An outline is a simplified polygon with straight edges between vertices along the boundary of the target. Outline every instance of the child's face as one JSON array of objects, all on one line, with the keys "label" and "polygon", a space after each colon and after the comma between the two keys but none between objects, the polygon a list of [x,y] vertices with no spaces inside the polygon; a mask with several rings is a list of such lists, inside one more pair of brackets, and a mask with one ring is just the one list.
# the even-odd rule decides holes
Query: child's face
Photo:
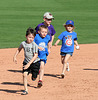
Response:
[{"label": "child's face", "polygon": [[46,36],[48,32],[48,30],[44,28],[41,28],[39,32],[39,33],[42,38],[46,37]]},{"label": "child's face", "polygon": [[53,19],[50,19],[44,18],[44,21],[47,25],[48,26],[51,24],[52,20]]},{"label": "child's face", "polygon": [[34,39],[34,35],[30,34],[27,36],[26,35],[27,43],[32,43]]},{"label": "child's face", "polygon": [[65,27],[68,32],[72,32],[74,28],[74,26],[72,25],[66,25]]}]

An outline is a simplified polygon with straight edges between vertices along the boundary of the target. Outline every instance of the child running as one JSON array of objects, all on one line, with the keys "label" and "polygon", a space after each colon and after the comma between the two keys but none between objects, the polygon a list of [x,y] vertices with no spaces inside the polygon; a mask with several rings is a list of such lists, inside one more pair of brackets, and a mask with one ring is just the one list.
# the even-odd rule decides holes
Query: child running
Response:
[{"label": "child running", "polygon": [[75,27],[74,26],[74,22],[71,20],[67,20],[66,24],[64,24],[64,28],[65,26],[66,31],[62,32],[58,37],[58,39],[55,44],[56,47],[57,45],[60,41],[61,39],[62,41],[61,51],[60,49],[61,53],[60,52],[61,57],[61,61],[63,65],[62,71],[61,78],[64,78],[65,74],[65,70],[69,71],[70,70],[69,67],[69,62],[68,64],[69,59],[72,55],[74,51],[74,42],[76,45],[76,49],[79,49],[79,46],[77,40],[77,36],[76,32],[73,32],[73,31]]},{"label": "child running", "polygon": [[38,33],[39,27],[42,25],[44,25],[48,27],[48,34],[50,37],[50,47],[52,47],[53,39],[54,41],[54,36],[56,32],[53,26],[54,25],[51,25],[52,20],[54,19],[53,15],[49,12],[46,12],[45,14],[44,12],[43,19],[45,21],[39,24],[38,25],[35,29],[36,31],[36,33]]},{"label": "child running", "polygon": [[49,45],[50,41],[50,37],[48,34],[47,36],[48,30],[47,26],[43,25],[42,24],[39,28],[39,29],[38,33],[40,34],[36,34],[34,41],[38,46],[39,50],[38,57],[39,55],[40,61],[40,71],[39,76],[38,87],[40,87],[44,84],[42,84],[42,80],[44,73],[44,69],[47,59],[47,57],[50,51],[50,43]]},{"label": "child running", "polygon": [[20,53],[20,52],[23,48],[24,50],[24,55],[25,57],[23,63],[23,77],[24,89],[25,89],[22,94],[23,95],[24,95],[28,94],[27,83],[27,74],[28,76],[30,72],[32,75],[32,77],[31,77],[33,81],[35,81],[37,77],[40,67],[40,62],[39,64],[40,60],[38,57],[38,47],[36,43],[34,42],[33,41],[36,34],[37,33],[33,30],[35,29],[29,28],[28,28],[26,32],[26,41],[23,41],[20,45],[15,54],[13,59],[16,64],[17,62],[16,56]]}]

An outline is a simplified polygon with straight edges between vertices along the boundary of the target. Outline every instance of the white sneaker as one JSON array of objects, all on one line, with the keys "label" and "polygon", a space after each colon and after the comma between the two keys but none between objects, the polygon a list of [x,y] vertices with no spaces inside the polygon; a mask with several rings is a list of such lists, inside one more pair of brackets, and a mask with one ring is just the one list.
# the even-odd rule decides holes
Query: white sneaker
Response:
[{"label": "white sneaker", "polygon": [[66,71],[70,71],[69,64],[68,62],[67,64]]}]

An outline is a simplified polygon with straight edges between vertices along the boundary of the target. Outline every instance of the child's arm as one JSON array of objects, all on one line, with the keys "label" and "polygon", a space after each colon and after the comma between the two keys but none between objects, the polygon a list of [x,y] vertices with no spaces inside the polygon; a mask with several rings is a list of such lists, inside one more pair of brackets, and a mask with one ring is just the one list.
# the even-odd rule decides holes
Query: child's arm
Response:
[{"label": "child's arm", "polygon": [[60,39],[58,39],[54,45],[54,46],[58,46],[57,45],[60,41]]},{"label": "child's arm", "polygon": [[39,47],[38,45],[38,49],[42,50],[41,51],[45,49],[43,47]]},{"label": "child's arm", "polygon": [[48,45],[48,52],[50,53],[51,46],[51,42],[49,42]]},{"label": "child's arm", "polygon": [[38,53],[34,53],[34,56],[29,63],[26,64],[28,65],[25,65],[25,69],[26,69],[37,59],[38,55]]},{"label": "child's arm", "polygon": [[54,35],[53,34],[52,39],[50,43],[50,47],[51,49],[52,45],[54,39]]},{"label": "child's arm", "polygon": [[77,41],[75,39],[74,42],[76,46],[77,51],[79,48],[80,50],[80,48]]},{"label": "child's arm", "polygon": [[16,58],[18,54],[19,54],[22,49],[23,48],[18,48],[13,58],[13,60],[17,65],[17,59]]}]

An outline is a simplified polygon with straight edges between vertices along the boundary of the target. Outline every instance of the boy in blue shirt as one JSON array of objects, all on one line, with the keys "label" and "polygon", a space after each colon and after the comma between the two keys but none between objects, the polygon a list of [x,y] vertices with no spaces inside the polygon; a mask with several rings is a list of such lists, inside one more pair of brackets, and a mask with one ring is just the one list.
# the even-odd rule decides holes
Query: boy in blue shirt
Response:
[{"label": "boy in blue shirt", "polygon": [[56,32],[53,26],[54,25],[51,25],[52,20],[54,19],[53,15],[49,12],[46,12],[43,16],[43,20],[45,21],[37,25],[36,29],[35,27],[36,33],[38,33],[39,28],[42,24],[43,25],[47,26],[48,30],[48,33],[47,33],[50,37],[50,47],[52,47],[53,39],[54,41],[54,36]]},{"label": "boy in blue shirt", "polygon": [[47,26],[43,25],[42,24],[39,28],[39,29],[38,33],[40,34],[36,34],[34,41],[38,46],[39,49],[38,54],[38,55],[40,59],[40,69],[39,78],[38,87],[41,87],[42,85],[42,79],[44,74],[44,70],[45,64],[47,60],[47,57],[50,51],[50,37],[48,34],[47,36],[48,30]]},{"label": "boy in blue shirt", "polygon": [[65,70],[69,71],[70,69],[69,70],[69,65],[68,61],[69,59],[72,55],[74,51],[74,42],[76,45],[76,49],[79,49],[79,46],[77,40],[77,36],[76,32],[73,32],[73,31],[75,27],[74,26],[74,22],[72,20],[68,20],[66,23],[65,25],[64,23],[64,26],[66,30],[67,31],[62,32],[59,36],[57,42],[56,40],[55,47],[60,41],[61,40],[62,40],[62,44],[61,51],[60,56],[61,54],[61,61],[63,65],[63,67],[61,77],[64,78],[65,74]]}]

